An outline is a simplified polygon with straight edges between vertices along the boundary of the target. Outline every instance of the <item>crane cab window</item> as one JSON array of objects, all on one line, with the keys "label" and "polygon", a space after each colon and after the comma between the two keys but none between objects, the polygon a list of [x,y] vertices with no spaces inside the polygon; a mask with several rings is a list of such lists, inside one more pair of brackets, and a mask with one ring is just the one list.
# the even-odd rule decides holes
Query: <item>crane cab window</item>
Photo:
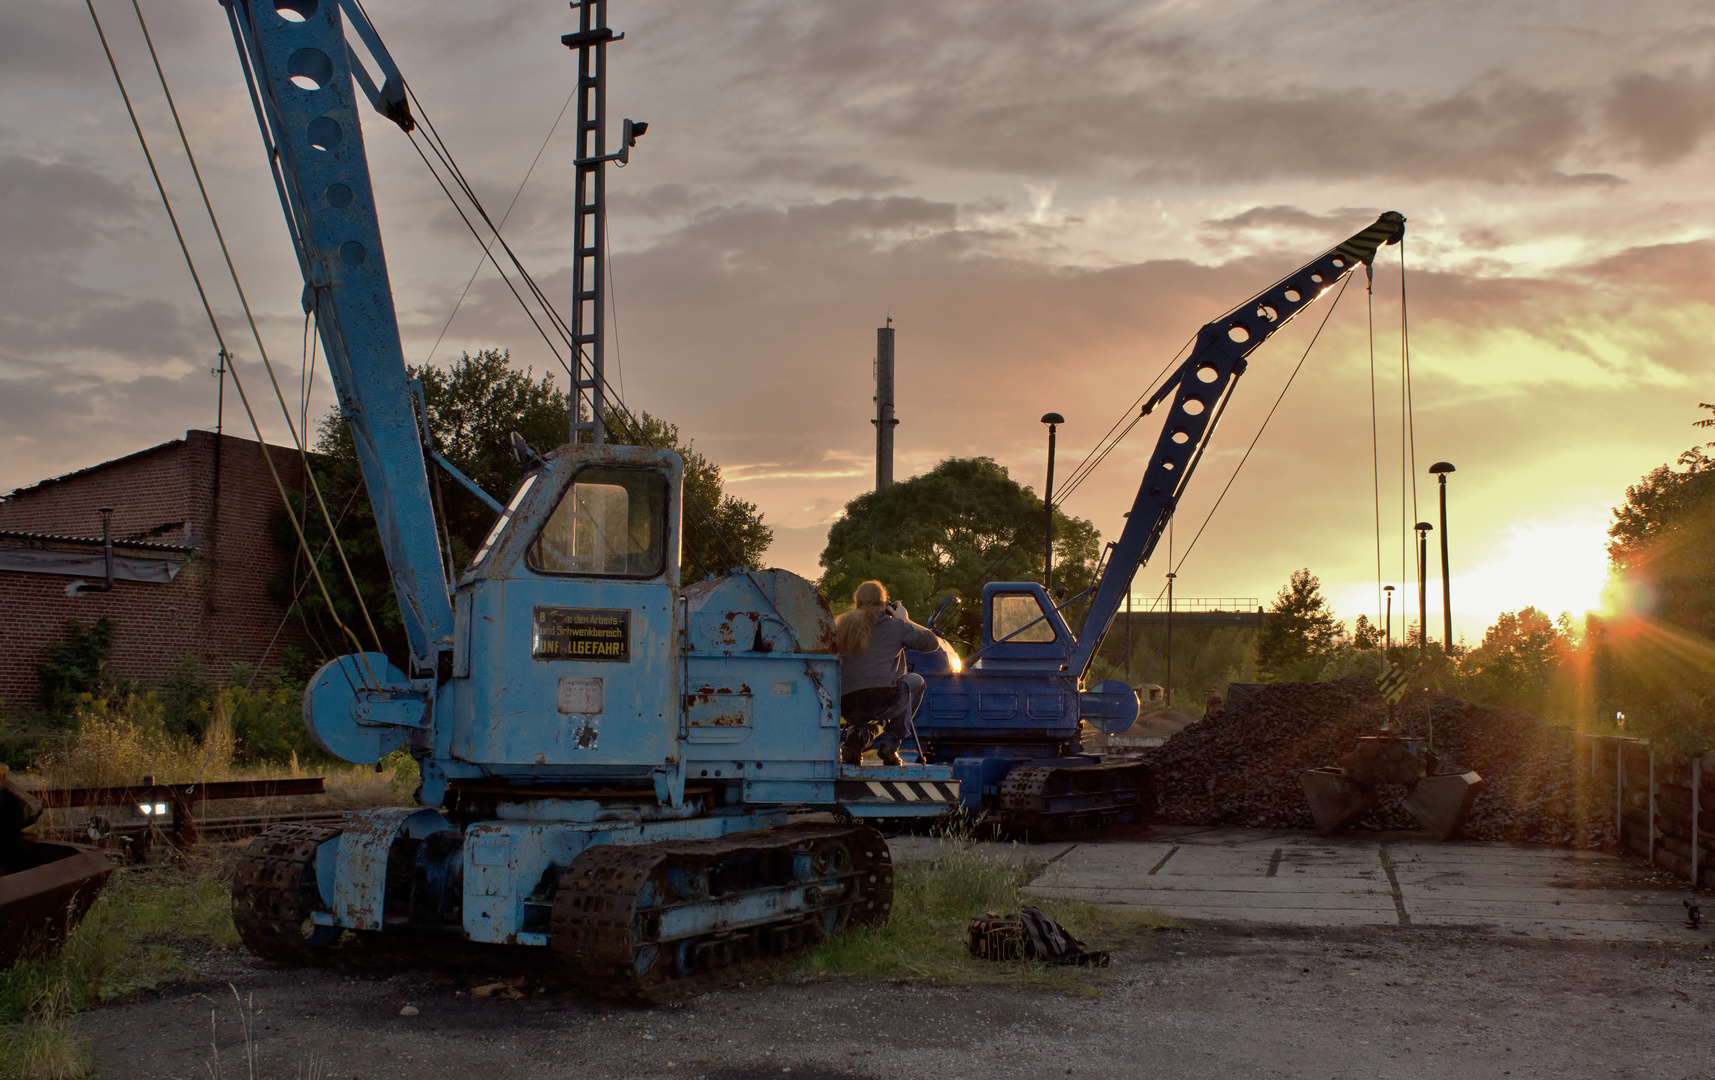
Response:
[{"label": "crane cab window", "polygon": [[997,593],[992,597],[991,620],[992,640],[1028,643],[1044,643],[1056,641],[1056,633],[1052,624],[1045,618],[1042,606],[1034,593]]},{"label": "crane cab window", "polygon": [[668,483],[666,477],[655,471],[594,466],[580,470],[527,553],[527,566],[540,573],[616,577],[653,577],[664,571],[666,562]]}]

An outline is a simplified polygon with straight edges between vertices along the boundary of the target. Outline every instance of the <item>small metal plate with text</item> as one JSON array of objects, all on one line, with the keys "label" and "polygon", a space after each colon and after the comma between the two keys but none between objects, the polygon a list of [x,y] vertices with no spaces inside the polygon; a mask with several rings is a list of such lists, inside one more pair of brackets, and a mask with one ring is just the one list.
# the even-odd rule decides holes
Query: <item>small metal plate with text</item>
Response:
[{"label": "small metal plate with text", "polygon": [[629,662],[631,610],[627,609],[602,609],[555,607],[536,607],[533,614],[532,657],[538,660],[606,661]]}]

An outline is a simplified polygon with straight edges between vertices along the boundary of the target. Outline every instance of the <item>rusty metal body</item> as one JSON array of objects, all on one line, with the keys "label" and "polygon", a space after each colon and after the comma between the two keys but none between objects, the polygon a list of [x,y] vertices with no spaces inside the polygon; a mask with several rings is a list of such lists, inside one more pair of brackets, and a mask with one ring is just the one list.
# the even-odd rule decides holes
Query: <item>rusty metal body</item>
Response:
[{"label": "rusty metal body", "polygon": [[0,968],[6,967],[33,949],[61,942],[98,896],[113,870],[105,854],[88,846],[58,842],[29,840],[21,842],[15,858],[8,860],[0,877]]},{"label": "rusty metal body", "polygon": [[39,818],[44,808],[41,800],[8,780],[6,767],[0,765],[0,969],[9,966],[21,956],[61,941],[98,896],[112,870],[103,853],[82,845],[39,840],[22,831]]},{"label": "rusty metal body", "polygon": [[1442,842],[1456,835],[1470,811],[1482,778],[1474,772],[1432,775],[1437,762],[1425,739],[1383,735],[1360,737],[1354,750],[1341,758],[1338,766],[1306,770],[1299,777],[1318,834],[1326,836],[1348,827],[1376,806],[1385,787],[1394,786],[1406,788],[1405,807],[1434,839]]},{"label": "rusty metal body", "polygon": [[319,795],[325,793],[325,777],[309,777],[178,784],[158,784],[147,778],[141,785],[48,789],[33,793],[45,809],[110,808],[124,812],[122,817],[95,816],[73,829],[61,826],[49,831],[61,836],[72,833],[109,847],[116,840],[134,857],[147,851],[158,833],[167,834],[175,845],[181,847],[199,840],[205,831],[226,832],[250,819],[211,820],[207,813],[209,802]]}]

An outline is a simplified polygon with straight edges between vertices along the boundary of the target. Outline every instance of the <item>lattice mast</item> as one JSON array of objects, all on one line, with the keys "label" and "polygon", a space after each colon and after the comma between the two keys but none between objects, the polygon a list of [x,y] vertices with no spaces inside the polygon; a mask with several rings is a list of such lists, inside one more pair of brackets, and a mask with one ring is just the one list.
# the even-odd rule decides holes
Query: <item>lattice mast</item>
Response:
[{"label": "lattice mast", "polygon": [[[621,39],[607,25],[608,0],[575,0],[571,6],[579,12],[579,31],[561,36],[562,43],[578,52],[577,119],[574,200],[574,300],[571,325],[574,354],[570,357],[574,389],[568,441],[579,442],[584,431],[595,445],[605,444],[605,313],[606,279],[604,261],[606,234],[605,165],[609,159],[605,145],[607,44]],[[589,407],[589,419],[579,420],[580,406]]]}]

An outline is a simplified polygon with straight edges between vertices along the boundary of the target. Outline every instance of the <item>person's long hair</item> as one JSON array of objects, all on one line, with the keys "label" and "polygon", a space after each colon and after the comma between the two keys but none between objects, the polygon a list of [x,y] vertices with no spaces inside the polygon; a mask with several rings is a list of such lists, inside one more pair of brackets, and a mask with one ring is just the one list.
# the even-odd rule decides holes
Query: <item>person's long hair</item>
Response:
[{"label": "person's long hair", "polygon": [[888,598],[885,587],[878,581],[864,581],[853,593],[854,608],[840,615],[836,622],[836,645],[841,655],[860,655],[866,653],[869,647],[872,629],[885,608]]}]

